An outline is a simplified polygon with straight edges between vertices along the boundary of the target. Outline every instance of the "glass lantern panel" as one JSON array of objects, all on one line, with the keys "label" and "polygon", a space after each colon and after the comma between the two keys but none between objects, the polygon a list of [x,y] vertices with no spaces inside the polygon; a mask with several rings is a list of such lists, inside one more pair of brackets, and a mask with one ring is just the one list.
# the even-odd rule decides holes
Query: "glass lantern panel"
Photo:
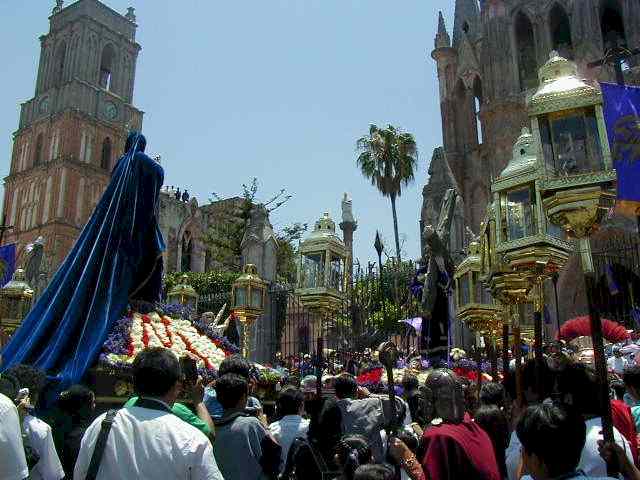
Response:
[{"label": "glass lantern panel", "polygon": [[541,123],[541,137],[543,144],[543,149],[547,166],[553,168],[554,172],[567,175],[598,171],[604,168],[602,149],[598,132],[598,127],[594,109],[581,110],[583,109],[556,113],[548,116]]},{"label": "glass lantern panel", "polygon": [[331,254],[330,267],[328,282],[328,287],[334,290],[339,291],[343,291],[343,284],[342,280],[343,276],[343,259],[335,254]]},{"label": "glass lantern panel", "polygon": [[507,193],[506,204],[507,240],[511,241],[527,237],[535,234],[535,229],[533,213],[532,197],[530,187],[519,189]]},{"label": "glass lantern panel", "polygon": [[235,303],[234,307],[242,307],[247,305],[247,288],[244,286],[239,286],[241,287],[236,287],[235,292]]},{"label": "glass lantern panel", "polygon": [[468,273],[459,278],[459,289],[460,287],[459,296],[459,305],[462,306],[468,305],[471,301],[470,296],[470,291],[469,278]]},{"label": "glass lantern panel", "polygon": [[315,288],[324,287],[324,275],[325,253],[321,252],[322,253],[310,253],[304,255],[301,273],[301,288]]},{"label": "glass lantern panel", "polygon": [[565,238],[565,231],[559,226],[555,224],[554,224],[547,219],[547,232],[550,236],[555,238],[564,240]]},{"label": "glass lantern panel", "polygon": [[262,309],[263,307],[263,291],[261,288],[253,287],[251,290],[251,307],[255,309]]}]

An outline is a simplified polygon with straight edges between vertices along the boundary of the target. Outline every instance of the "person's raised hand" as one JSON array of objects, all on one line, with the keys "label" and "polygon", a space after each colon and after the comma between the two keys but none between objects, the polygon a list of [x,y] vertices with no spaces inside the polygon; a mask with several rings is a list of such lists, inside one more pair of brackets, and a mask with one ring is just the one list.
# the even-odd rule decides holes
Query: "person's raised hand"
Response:
[{"label": "person's raised hand", "polygon": [[407,445],[399,439],[394,437],[389,440],[388,450],[390,457],[400,465],[406,458],[411,452]]},{"label": "person's raised hand", "polygon": [[204,392],[205,390],[202,377],[199,376],[197,380],[194,384],[185,385],[185,390],[191,402],[195,405],[202,403],[204,398]]}]

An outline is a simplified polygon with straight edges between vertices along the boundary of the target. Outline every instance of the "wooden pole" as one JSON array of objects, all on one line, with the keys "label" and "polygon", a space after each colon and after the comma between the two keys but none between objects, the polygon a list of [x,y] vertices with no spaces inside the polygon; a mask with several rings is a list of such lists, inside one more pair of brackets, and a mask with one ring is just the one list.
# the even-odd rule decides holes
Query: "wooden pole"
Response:
[{"label": "wooden pole", "polygon": [[323,360],[324,340],[322,336],[317,337],[317,352],[316,359],[317,357],[316,374],[317,379],[316,384],[316,392],[317,398],[319,401],[322,397],[322,384],[323,364]]},{"label": "wooden pole", "polygon": [[[605,442],[615,442],[613,431],[613,425],[609,392],[609,386],[606,360],[604,352],[602,326],[600,312],[595,303],[594,295],[595,291],[595,276],[589,238],[587,237],[579,240],[589,313],[590,314],[591,332],[594,354],[594,361],[595,371],[598,382],[598,392],[594,392],[600,399],[603,438]],[[618,469],[616,465],[607,464],[607,475],[614,477],[618,474]]]},{"label": "wooden pole", "polygon": [[542,373],[544,360],[543,355],[542,335],[543,323],[542,318],[543,300],[542,287],[541,282],[538,282],[534,288],[536,289],[536,306],[534,314],[534,337],[535,369],[536,392],[538,396],[539,401],[543,401],[544,397]]},{"label": "wooden pole", "polygon": [[502,340],[502,356],[503,378],[503,382],[506,382],[509,374],[509,359],[508,355],[509,345],[509,327],[508,323],[503,323]]},{"label": "wooden pole", "polygon": [[519,406],[524,405],[524,394],[522,374],[521,339],[519,305],[515,305],[510,307],[514,313],[512,322],[513,323],[514,351],[516,371],[515,370],[516,398]]}]

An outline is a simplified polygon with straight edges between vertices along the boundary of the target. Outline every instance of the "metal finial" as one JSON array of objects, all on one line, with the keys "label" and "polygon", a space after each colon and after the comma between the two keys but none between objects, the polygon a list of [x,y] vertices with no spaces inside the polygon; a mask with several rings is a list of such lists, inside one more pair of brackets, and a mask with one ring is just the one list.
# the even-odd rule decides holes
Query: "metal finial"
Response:
[{"label": "metal finial", "polygon": [[126,12],[125,18],[131,22],[134,23],[136,22],[135,8],[133,7],[128,7],[127,10],[127,14]]},{"label": "metal finial", "polygon": [[60,12],[63,8],[64,0],[56,0],[56,5],[53,9],[52,14],[54,14],[54,15]]}]

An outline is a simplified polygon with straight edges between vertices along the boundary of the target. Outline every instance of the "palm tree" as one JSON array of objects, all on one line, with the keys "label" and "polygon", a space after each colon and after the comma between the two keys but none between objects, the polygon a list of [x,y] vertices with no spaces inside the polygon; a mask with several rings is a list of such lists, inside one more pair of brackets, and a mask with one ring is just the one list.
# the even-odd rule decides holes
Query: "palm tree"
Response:
[{"label": "palm tree", "polygon": [[401,261],[400,247],[396,206],[396,199],[401,196],[402,188],[412,182],[415,177],[415,171],[418,161],[418,152],[415,140],[412,134],[397,129],[390,124],[383,130],[372,124],[369,129],[369,134],[364,136],[357,140],[357,149],[359,153],[357,163],[363,174],[379,191],[385,197],[389,197],[391,202],[393,218],[397,260]]}]

